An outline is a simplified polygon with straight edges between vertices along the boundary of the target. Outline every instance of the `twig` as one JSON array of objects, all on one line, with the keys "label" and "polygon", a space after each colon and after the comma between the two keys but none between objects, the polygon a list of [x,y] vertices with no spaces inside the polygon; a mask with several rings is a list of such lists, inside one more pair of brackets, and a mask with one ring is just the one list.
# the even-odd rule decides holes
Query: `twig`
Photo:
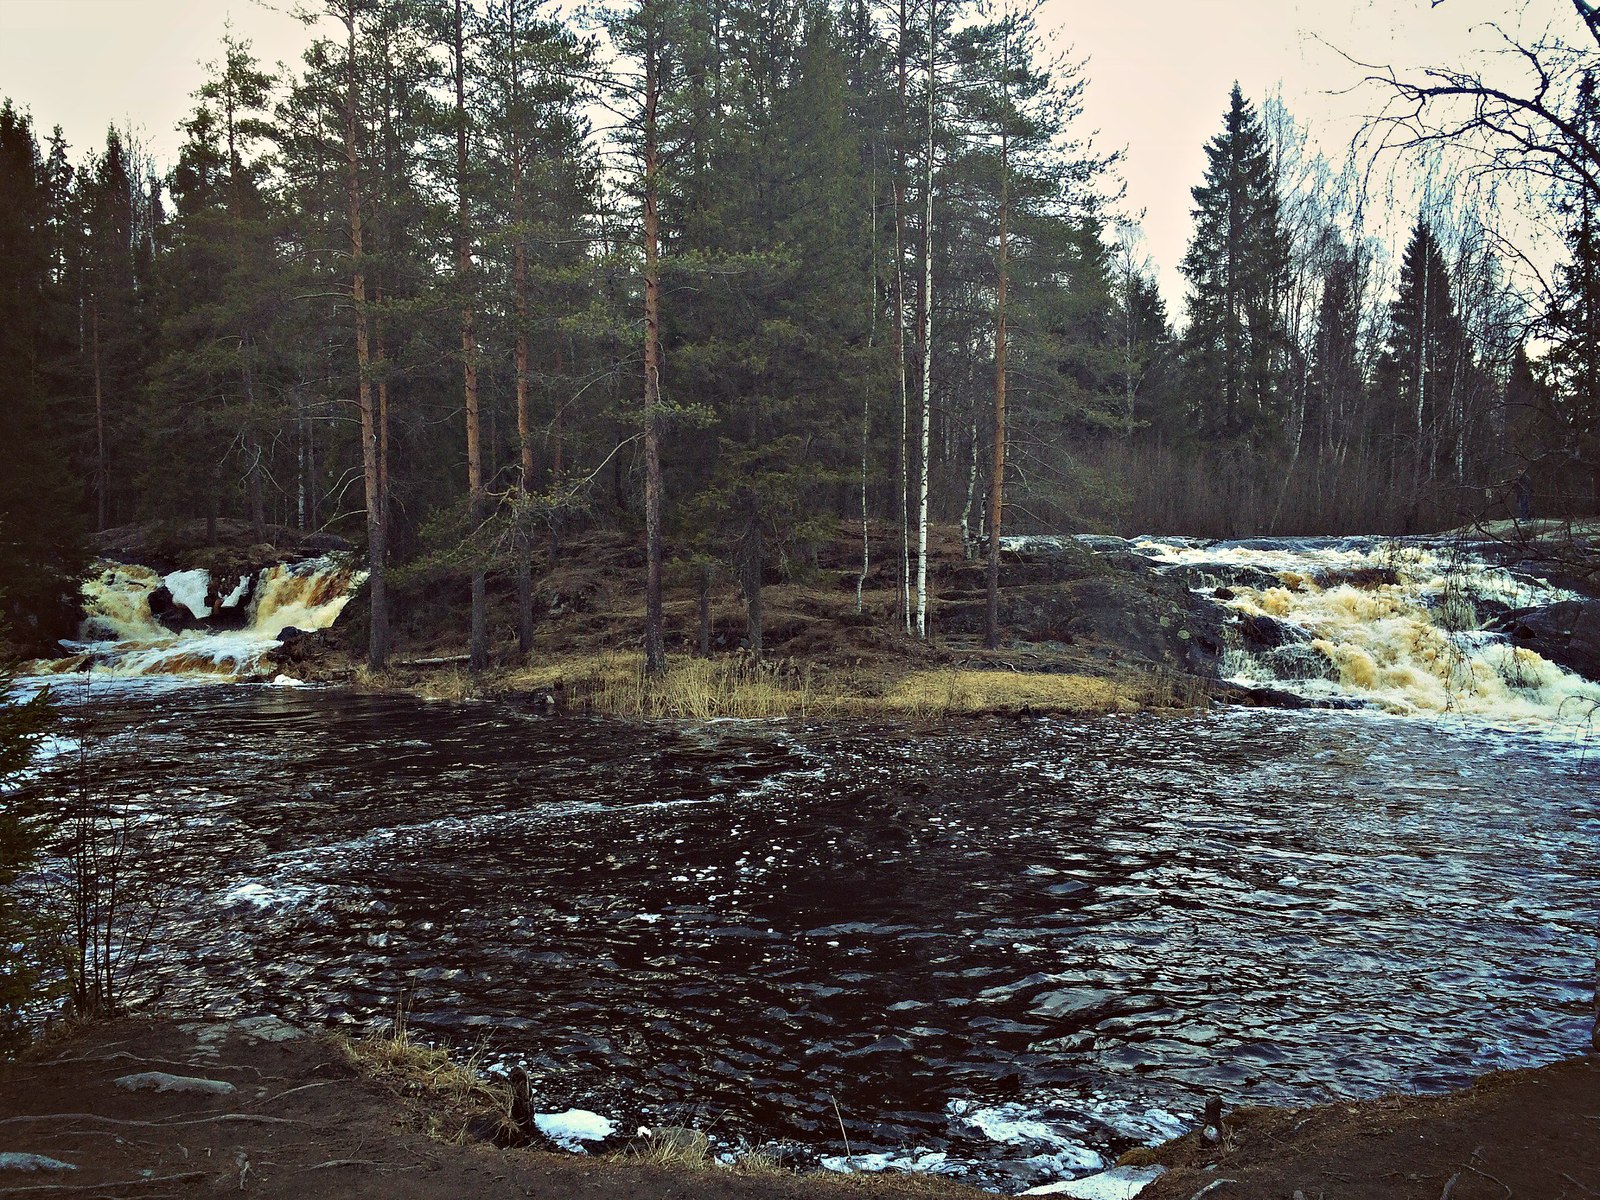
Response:
[{"label": "twig", "polygon": [[36,1185],[14,1188],[0,1188],[0,1196],[26,1195],[43,1193],[95,1191],[100,1192],[115,1188],[138,1188],[165,1183],[189,1182],[206,1178],[206,1172],[195,1171],[172,1175],[112,1181],[98,1184],[58,1184]]},{"label": "twig", "polygon": [[269,1116],[264,1114],[226,1113],[194,1119],[154,1121],[113,1118],[91,1113],[53,1113],[21,1116],[0,1119],[0,1126],[47,1121],[88,1121],[112,1125],[151,1128],[169,1128],[216,1123],[307,1124],[301,1120]]},{"label": "twig", "polygon": [[1593,1189],[1582,1183],[1571,1175],[1567,1173],[1563,1172],[1562,1177],[1587,1194],[1592,1195],[1600,1195]]},{"label": "twig", "polygon": [[1238,1181],[1224,1178],[1225,1179],[1218,1179],[1208,1184],[1192,1195],[1189,1200],[1198,1200],[1213,1191],[1227,1184],[1239,1182]]},{"label": "twig", "polygon": [[253,1107],[259,1104],[275,1102],[295,1093],[307,1090],[331,1085],[338,1081],[332,1080],[321,1080],[297,1086],[276,1094],[258,1098],[250,1102],[246,1107]]},{"label": "twig", "polygon": [[1504,1189],[1508,1197],[1514,1196],[1513,1190],[1501,1180],[1495,1176],[1470,1165],[1465,1165],[1464,1169],[1480,1176],[1497,1184]]},{"label": "twig", "polygon": [[334,1159],[300,1168],[305,1171],[311,1171],[356,1166],[367,1166],[381,1169],[394,1170],[406,1170],[421,1169],[417,1164],[405,1164],[375,1161],[377,1160],[345,1158],[347,1159]]},{"label": "twig", "polygon": [[842,1115],[836,1097],[830,1096],[835,1112],[845,1146],[847,1158],[853,1158],[853,1153],[844,1124],[842,1120]]},{"label": "twig", "polygon": [[1449,1178],[1440,1196],[1439,1200],[1448,1200],[1452,1193],[1455,1185],[1460,1177],[1460,1171]]}]

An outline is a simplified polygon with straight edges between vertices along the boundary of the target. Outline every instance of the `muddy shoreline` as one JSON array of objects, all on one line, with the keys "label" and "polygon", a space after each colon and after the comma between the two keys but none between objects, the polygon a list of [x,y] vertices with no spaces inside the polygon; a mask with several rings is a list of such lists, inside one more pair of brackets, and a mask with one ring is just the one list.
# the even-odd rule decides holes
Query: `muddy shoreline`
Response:
[{"label": "muddy shoreline", "polygon": [[[463,1084],[459,1071],[424,1056],[399,1055],[262,1018],[222,1024],[142,1017],[84,1027],[46,1039],[19,1062],[0,1066],[0,1152],[37,1156],[58,1166],[0,1171],[0,1195],[26,1185],[30,1194],[189,1195],[220,1189],[307,1200],[378,1195],[421,1200],[462,1195],[623,1198],[950,1197],[990,1195],[933,1175],[796,1173],[767,1157],[730,1165],[663,1151],[662,1142],[624,1135],[586,1155],[561,1153],[504,1132],[505,1093]],[[1317,1196],[1472,1200],[1505,1195],[1577,1200],[1600,1191],[1600,1060],[1589,1054],[1537,1068],[1495,1073],[1444,1096],[1399,1096],[1297,1109],[1244,1108],[1225,1115],[1219,1144],[1206,1144],[1200,1131],[1124,1155],[1121,1168],[1166,1168],[1140,1195],[1146,1200],[1184,1200],[1201,1194],[1224,1200]],[[132,1090],[128,1079],[152,1073],[202,1083],[169,1083],[163,1091]],[[685,1132],[674,1144],[697,1145]]]}]

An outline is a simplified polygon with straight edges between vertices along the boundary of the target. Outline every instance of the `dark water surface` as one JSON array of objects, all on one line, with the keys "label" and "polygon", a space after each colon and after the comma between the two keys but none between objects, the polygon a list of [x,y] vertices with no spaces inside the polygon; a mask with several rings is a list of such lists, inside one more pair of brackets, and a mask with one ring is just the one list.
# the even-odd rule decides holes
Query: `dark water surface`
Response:
[{"label": "dark water surface", "polygon": [[1205,718],[962,722],[931,736],[898,729],[725,723],[678,729],[535,716],[505,705],[429,703],[346,693],[233,686],[121,691],[92,703],[98,773],[147,811],[145,859],[174,887],[153,980],[168,1006],[220,1015],[265,1011],[308,1022],[373,1022],[408,992],[413,1028],[528,1065],[542,1110],[587,1107],[619,1121],[709,1123],[726,1142],[781,1140],[820,1154],[842,1154],[835,1100],[855,1151],[887,1151],[1007,1189],[1060,1176],[1182,1127],[1211,1091],[1262,1104],[1455,1085],[1484,1070],[1554,1060],[1585,1046],[1594,944],[1600,788],[1594,761],[1551,739],[1351,713],[1234,712]]}]

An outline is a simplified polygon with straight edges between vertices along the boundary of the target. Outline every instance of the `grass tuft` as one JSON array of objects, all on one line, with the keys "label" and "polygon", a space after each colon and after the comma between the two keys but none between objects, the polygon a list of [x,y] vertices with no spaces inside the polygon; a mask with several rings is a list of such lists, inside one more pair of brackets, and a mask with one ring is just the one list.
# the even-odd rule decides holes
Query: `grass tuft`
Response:
[{"label": "grass tuft", "polygon": [[357,1039],[335,1034],[334,1039],[354,1065],[405,1096],[418,1100],[421,1119],[429,1135],[449,1144],[465,1144],[479,1137],[473,1130],[487,1128],[493,1134],[514,1137],[519,1133],[512,1119],[513,1096],[509,1084],[488,1079],[480,1071],[481,1054],[476,1053],[459,1062],[448,1050],[432,1047],[411,1039],[402,1008],[387,1032]]}]

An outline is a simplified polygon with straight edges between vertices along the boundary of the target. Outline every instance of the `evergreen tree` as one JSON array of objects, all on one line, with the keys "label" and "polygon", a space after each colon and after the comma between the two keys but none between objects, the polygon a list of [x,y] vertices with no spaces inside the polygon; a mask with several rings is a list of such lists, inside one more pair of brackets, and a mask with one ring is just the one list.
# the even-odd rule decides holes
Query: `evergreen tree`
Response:
[{"label": "evergreen tree", "polygon": [[1450,273],[1429,222],[1423,217],[1415,226],[1403,258],[1398,293],[1390,308],[1387,346],[1376,377],[1382,402],[1389,404],[1395,486],[1405,483],[1404,465],[1409,464],[1411,509],[1419,503],[1422,484],[1437,477],[1442,451],[1449,443],[1457,390],[1468,382],[1463,355],[1471,356],[1453,298]]},{"label": "evergreen tree", "polygon": [[7,101],[0,105],[0,260],[6,267],[0,274],[0,446],[4,446],[5,466],[0,471],[0,577],[5,589],[0,605],[0,620],[19,643],[36,652],[48,652],[54,640],[70,632],[73,592],[85,559],[79,489],[70,476],[68,407],[55,364],[69,348],[72,311],[58,298],[65,285],[59,232],[65,225],[64,157],[52,152],[53,169],[42,162],[29,120]]},{"label": "evergreen tree", "polygon": [[1264,444],[1276,436],[1281,405],[1280,380],[1285,342],[1279,302],[1287,273],[1289,246],[1280,222],[1277,174],[1257,114],[1235,83],[1223,132],[1207,144],[1206,182],[1192,189],[1196,229],[1181,268],[1190,285],[1185,346],[1190,390],[1200,432],[1206,437]]},{"label": "evergreen tree", "polygon": [[1338,429],[1347,427],[1353,419],[1365,388],[1360,357],[1360,293],[1357,260],[1353,254],[1342,250],[1333,256],[1324,274],[1314,333],[1308,402],[1305,423],[1306,453],[1313,457],[1336,442]]},{"label": "evergreen tree", "polygon": [[[1579,187],[1562,207],[1570,222],[1565,235],[1568,258],[1558,269],[1555,294],[1547,319],[1551,343],[1549,359],[1570,455],[1589,475],[1590,503],[1600,507],[1600,202],[1591,189]],[[1583,132],[1600,131],[1600,85],[1592,72],[1582,79],[1575,125]]]}]

